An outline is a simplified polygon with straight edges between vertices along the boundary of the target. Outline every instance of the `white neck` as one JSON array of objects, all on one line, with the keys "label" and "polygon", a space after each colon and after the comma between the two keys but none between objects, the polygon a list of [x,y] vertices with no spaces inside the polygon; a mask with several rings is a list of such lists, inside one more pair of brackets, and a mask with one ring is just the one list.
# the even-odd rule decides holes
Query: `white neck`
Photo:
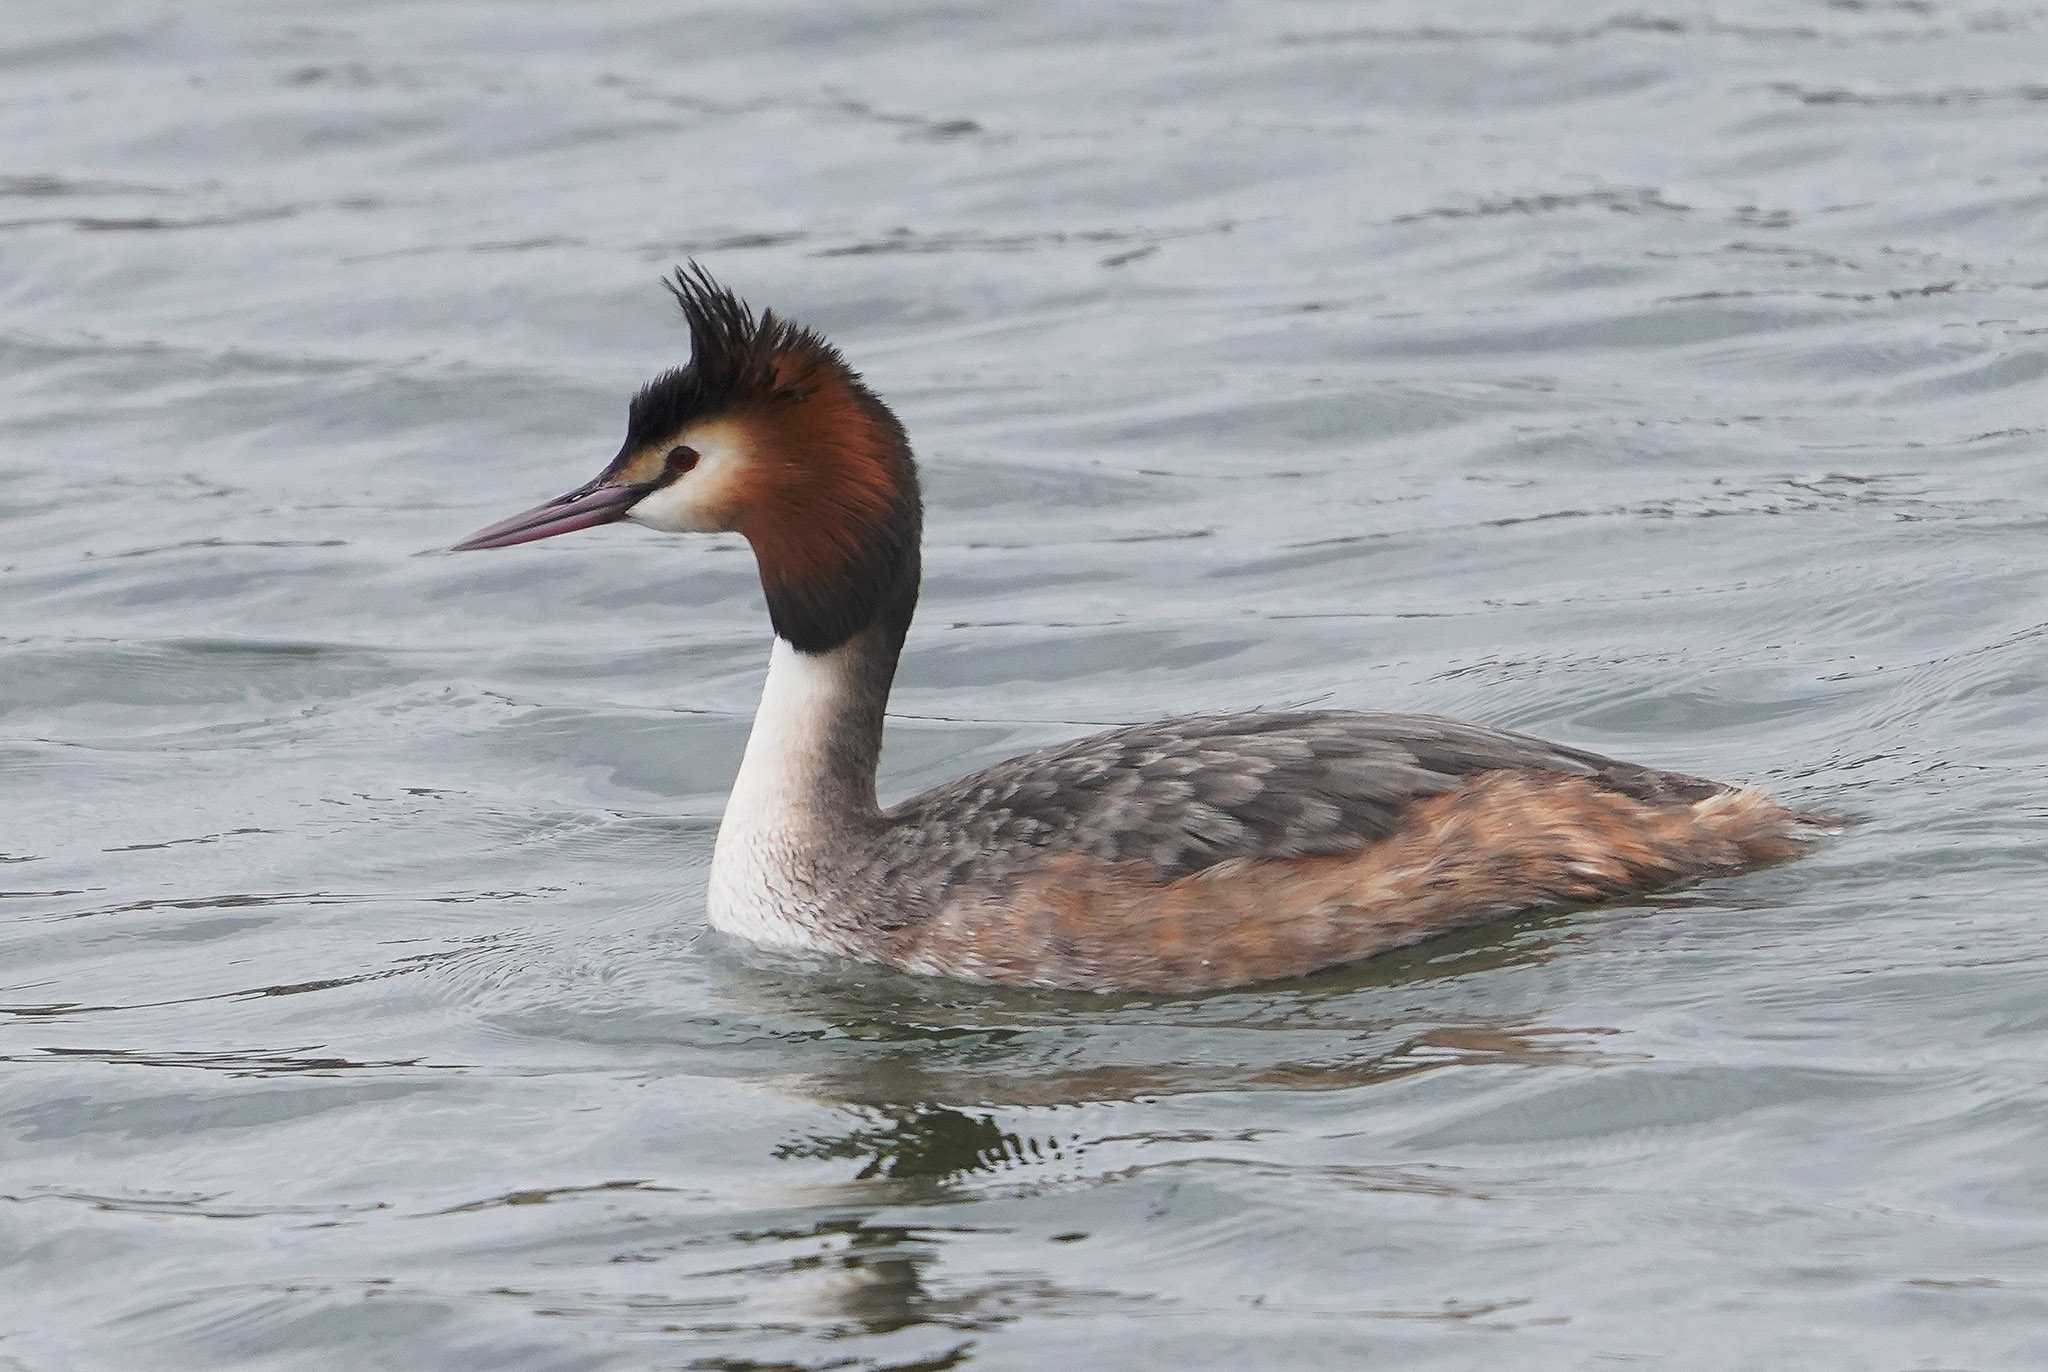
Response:
[{"label": "white neck", "polygon": [[771,648],[769,668],[754,722],[727,808],[726,825],[739,818],[785,828],[792,819],[830,822],[843,807],[864,813],[875,809],[873,772],[879,738],[872,748],[863,746],[861,718],[867,711],[858,639],[823,654],[803,654],[778,637]]},{"label": "white neck", "polygon": [[832,919],[834,859],[854,857],[880,820],[875,791],[875,773],[890,672],[877,674],[873,636],[865,633],[826,653],[805,654],[776,638],[758,710],[715,844],[708,899],[712,924],[758,942],[815,946],[820,925]]}]

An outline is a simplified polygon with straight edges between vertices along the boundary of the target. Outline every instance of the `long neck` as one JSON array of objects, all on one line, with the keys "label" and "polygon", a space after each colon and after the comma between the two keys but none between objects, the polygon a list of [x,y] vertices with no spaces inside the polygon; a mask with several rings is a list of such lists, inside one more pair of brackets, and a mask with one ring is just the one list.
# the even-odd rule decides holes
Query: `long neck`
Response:
[{"label": "long neck", "polygon": [[858,902],[848,903],[847,862],[858,864],[887,823],[877,803],[876,779],[887,700],[917,592],[915,556],[889,603],[891,610],[842,641],[820,651],[802,651],[778,633],[753,728],[718,834],[707,891],[707,907],[713,925],[761,943],[846,948],[847,921],[859,915]]},{"label": "long neck", "polygon": [[[864,522],[852,522],[859,502],[829,499],[833,483],[822,480],[798,487],[812,502],[797,509],[785,503],[755,527],[742,527],[755,551],[767,608],[776,632],[767,680],[721,832],[800,834],[811,840],[832,826],[879,824],[876,781],[887,701],[921,586],[921,504],[916,468],[900,425],[882,403],[850,376],[841,378],[843,394],[863,417],[855,432],[869,434],[866,464],[883,477],[884,509]],[[867,469],[826,445],[807,467],[814,474]]]},{"label": "long neck", "polygon": [[821,652],[800,651],[780,635],[774,640],[767,679],[728,808],[728,818],[749,827],[786,830],[871,822],[879,818],[876,784],[887,702],[918,590],[914,554],[905,578],[875,620],[837,646]]}]

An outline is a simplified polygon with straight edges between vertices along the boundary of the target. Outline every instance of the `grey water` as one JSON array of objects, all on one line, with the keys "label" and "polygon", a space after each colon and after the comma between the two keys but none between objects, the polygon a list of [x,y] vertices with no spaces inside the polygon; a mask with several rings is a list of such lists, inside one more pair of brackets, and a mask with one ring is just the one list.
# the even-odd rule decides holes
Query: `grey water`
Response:
[{"label": "grey water", "polygon": [[[2048,1366],[2048,604],[2048,10],[1943,0],[955,5],[921,3],[160,5],[8,5],[0,46],[0,1368],[1971,1368]],[[693,254],[743,293],[831,334],[909,424],[928,478],[927,591],[896,701],[883,787],[892,797],[1030,746],[1173,711],[1315,703],[1456,713],[1663,766],[1754,783],[1858,822],[1808,861],[1635,905],[1516,921],[1298,983],[1190,999],[1036,996],[775,962],[703,933],[707,855],[766,662],[766,626],[745,546],[613,528],[492,555],[428,551],[593,475],[616,448],[630,391],[686,350],[658,274]]]}]

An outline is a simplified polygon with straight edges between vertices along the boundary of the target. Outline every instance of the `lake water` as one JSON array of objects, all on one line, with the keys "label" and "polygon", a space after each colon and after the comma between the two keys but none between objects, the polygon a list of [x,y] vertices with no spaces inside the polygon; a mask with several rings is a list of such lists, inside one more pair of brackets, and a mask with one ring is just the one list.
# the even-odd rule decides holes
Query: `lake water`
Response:
[{"label": "lake water", "polygon": [[[261,4],[12,6],[0,52],[0,1369],[1653,1368],[2004,1369],[2048,1366],[2048,605],[2048,11],[1946,2],[1088,5]],[[1305,982],[1186,1000],[1031,996],[773,962],[702,934],[707,856],[766,662],[765,622],[745,547],[617,528],[490,556],[421,554],[593,474],[617,447],[627,395],[686,348],[658,274],[692,253],[745,294],[827,331],[907,420],[928,475],[928,588],[895,703],[887,795],[1098,726],[1185,710],[1305,703],[1454,712],[1655,764],[1754,782],[1861,822],[1806,862],[1628,907],[1520,921]]]}]

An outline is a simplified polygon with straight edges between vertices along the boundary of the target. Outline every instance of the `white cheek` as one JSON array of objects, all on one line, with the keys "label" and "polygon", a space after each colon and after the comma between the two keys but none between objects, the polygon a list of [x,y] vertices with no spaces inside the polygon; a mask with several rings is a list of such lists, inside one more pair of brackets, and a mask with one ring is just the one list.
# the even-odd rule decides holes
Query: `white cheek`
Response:
[{"label": "white cheek", "polygon": [[635,503],[625,516],[631,521],[664,532],[708,533],[730,531],[737,513],[734,498],[742,469],[746,463],[745,435],[729,422],[714,422],[678,435],[678,440],[699,452],[699,462],[693,470]]},{"label": "white cheek", "polygon": [[704,506],[695,472],[651,493],[634,504],[627,513],[627,520],[654,529],[671,533],[690,532],[704,533],[721,531],[719,523],[712,520]]}]

